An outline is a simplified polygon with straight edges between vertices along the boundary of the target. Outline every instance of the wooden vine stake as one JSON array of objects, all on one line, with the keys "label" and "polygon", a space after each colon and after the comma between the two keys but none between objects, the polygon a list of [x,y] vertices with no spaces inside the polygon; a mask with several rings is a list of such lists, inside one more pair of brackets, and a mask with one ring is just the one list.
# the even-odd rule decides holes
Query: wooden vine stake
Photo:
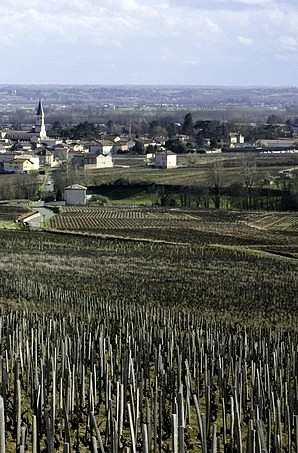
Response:
[{"label": "wooden vine stake", "polygon": [[135,428],[133,422],[132,412],[130,403],[127,403],[129,419],[130,431],[131,435],[132,447],[132,452],[135,453],[136,453],[136,443],[135,432]]},{"label": "wooden vine stake", "polygon": [[177,414],[172,414],[172,433],[173,439],[172,441],[173,453],[178,453],[178,418]]},{"label": "wooden vine stake", "polygon": [[17,446],[20,446],[21,442],[21,384],[19,378],[17,381]]},{"label": "wooden vine stake", "polygon": [[37,418],[34,414],[32,421],[32,453],[37,453]]},{"label": "wooden vine stake", "polygon": [[142,424],[142,434],[143,448],[143,452],[145,453],[149,453],[149,448],[148,435],[148,431],[146,423]]},{"label": "wooden vine stake", "polygon": [[5,453],[5,419],[4,402],[2,396],[0,396],[0,453]]}]

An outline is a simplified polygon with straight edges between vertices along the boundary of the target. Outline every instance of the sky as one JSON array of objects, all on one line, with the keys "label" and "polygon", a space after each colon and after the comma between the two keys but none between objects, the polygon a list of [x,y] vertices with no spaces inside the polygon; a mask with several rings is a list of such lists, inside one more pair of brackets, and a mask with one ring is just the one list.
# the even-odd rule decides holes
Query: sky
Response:
[{"label": "sky", "polygon": [[105,85],[124,84],[191,85],[246,86],[298,86],[298,0],[42,0],[1,0],[0,7],[1,28],[0,39],[0,55],[1,61],[0,84],[101,84]]}]

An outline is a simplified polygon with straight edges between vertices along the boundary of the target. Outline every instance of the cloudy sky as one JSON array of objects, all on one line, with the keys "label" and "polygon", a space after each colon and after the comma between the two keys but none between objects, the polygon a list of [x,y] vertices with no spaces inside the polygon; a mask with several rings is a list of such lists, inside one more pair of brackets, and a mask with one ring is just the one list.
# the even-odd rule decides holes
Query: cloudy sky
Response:
[{"label": "cloudy sky", "polygon": [[1,0],[0,7],[1,26],[0,41],[0,55],[1,61],[0,84],[13,83],[33,84],[41,83],[78,84],[136,84],[235,85],[298,86],[298,0],[42,0]]}]

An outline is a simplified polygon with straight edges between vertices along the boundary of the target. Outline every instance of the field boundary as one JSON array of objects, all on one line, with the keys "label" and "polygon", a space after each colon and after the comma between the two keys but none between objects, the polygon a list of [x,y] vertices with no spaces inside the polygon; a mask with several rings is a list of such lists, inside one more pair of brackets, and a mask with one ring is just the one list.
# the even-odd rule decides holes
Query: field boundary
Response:
[{"label": "field boundary", "polygon": [[189,246],[193,244],[186,242],[168,241],[155,239],[145,238],[136,238],[112,235],[97,233],[91,233],[75,231],[70,231],[51,229],[43,230],[49,233],[74,236],[85,237],[98,238],[110,240],[120,240],[128,242],[133,242],[154,243],[172,245],[176,245]]},{"label": "field boundary", "polygon": [[274,250],[259,250],[255,248],[252,248],[248,246],[241,246],[222,244],[210,244],[206,246],[217,248],[220,248],[232,250],[245,253],[259,255],[257,256],[279,259],[296,260],[298,259],[296,256],[289,253],[273,251]]}]

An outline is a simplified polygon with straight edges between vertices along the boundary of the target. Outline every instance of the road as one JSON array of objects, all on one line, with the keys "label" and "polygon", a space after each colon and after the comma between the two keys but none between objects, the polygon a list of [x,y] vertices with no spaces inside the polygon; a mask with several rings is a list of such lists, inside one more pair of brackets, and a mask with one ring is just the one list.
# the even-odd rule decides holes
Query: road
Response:
[{"label": "road", "polygon": [[47,184],[44,191],[46,193],[52,193],[54,190],[54,186],[51,176],[49,175],[47,180]]},{"label": "road", "polygon": [[29,220],[25,220],[24,223],[28,224],[31,230],[32,229],[40,229],[41,227],[41,223],[48,220],[55,215],[53,211],[44,207],[44,203],[43,201],[39,201],[33,208],[33,210],[38,212],[40,216],[37,216]]}]

